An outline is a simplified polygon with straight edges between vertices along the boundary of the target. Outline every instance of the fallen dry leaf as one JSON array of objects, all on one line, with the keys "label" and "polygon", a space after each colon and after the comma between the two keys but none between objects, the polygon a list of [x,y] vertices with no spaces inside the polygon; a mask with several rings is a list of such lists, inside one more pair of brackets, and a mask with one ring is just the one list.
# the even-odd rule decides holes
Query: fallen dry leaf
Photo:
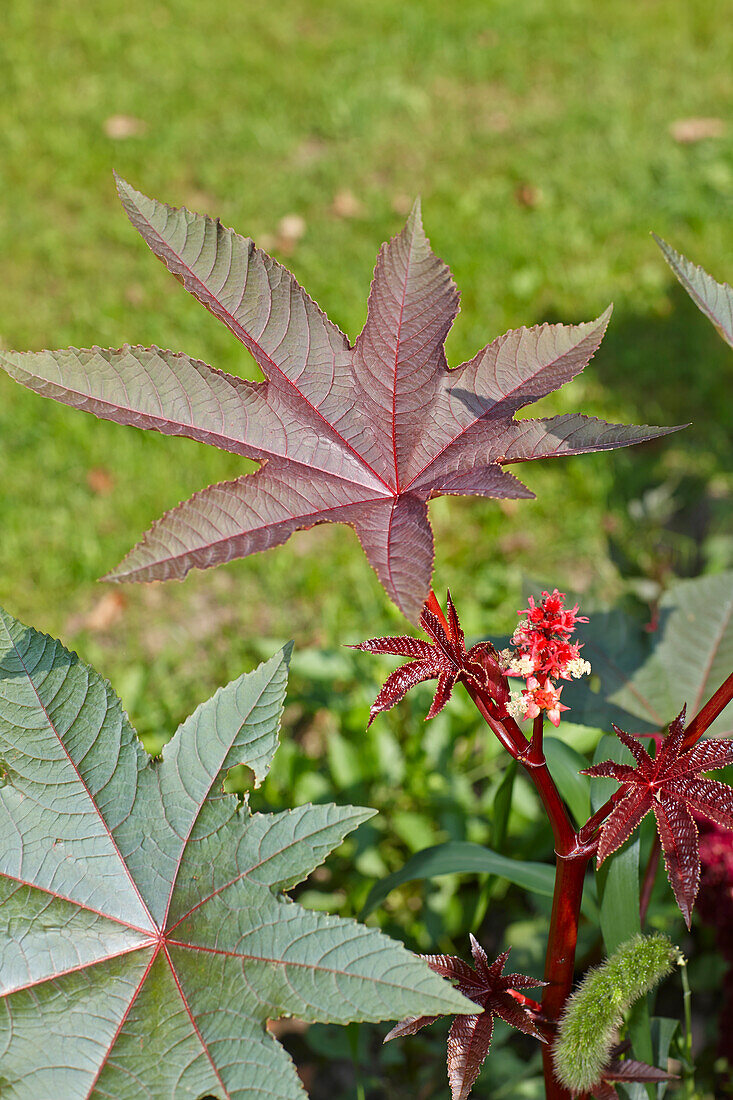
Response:
[{"label": "fallen dry leaf", "polygon": [[342,190],[335,195],[332,206],[333,213],[338,217],[345,218],[356,218],[362,216],[364,212],[363,204],[359,200],[350,190]]},{"label": "fallen dry leaf", "polygon": [[290,1034],[302,1034],[306,1032],[311,1024],[307,1022],[299,1019],[288,1017],[277,1019],[268,1019],[266,1023],[267,1029],[273,1036],[278,1037]]},{"label": "fallen dry leaf", "polygon": [[132,283],[127,286],[124,291],[125,300],[132,306],[137,307],[143,304],[145,300],[145,292],[142,286],[138,283]]},{"label": "fallen dry leaf", "polygon": [[542,194],[539,189],[527,183],[521,183],[515,189],[514,194],[514,198],[517,204],[526,208],[534,208],[541,202]]},{"label": "fallen dry leaf", "polygon": [[108,470],[102,467],[96,467],[90,469],[87,473],[86,478],[89,488],[96,494],[104,496],[109,494],[115,488],[115,478]]},{"label": "fallen dry leaf", "polygon": [[278,232],[276,244],[277,248],[284,253],[289,254],[297,243],[304,235],[306,231],[306,224],[304,219],[301,215],[295,214],[288,214],[281,219],[278,225]]},{"label": "fallen dry leaf", "polygon": [[139,136],[145,132],[147,128],[146,123],[141,119],[131,116],[119,114],[108,117],[103,124],[103,128],[106,136],[113,140],[124,140],[133,137]]},{"label": "fallen dry leaf", "polygon": [[99,599],[85,619],[85,626],[89,631],[98,632],[107,630],[121,619],[126,603],[124,593],[117,591],[110,591]]},{"label": "fallen dry leaf", "polygon": [[670,125],[669,132],[674,140],[682,144],[692,144],[707,139],[720,137],[725,133],[726,125],[724,119],[711,117],[702,117],[698,118],[689,118],[677,120]]},{"label": "fallen dry leaf", "polygon": [[393,212],[401,216],[407,216],[410,212],[414,200],[408,194],[400,193],[393,196],[391,204]]},{"label": "fallen dry leaf", "polygon": [[328,147],[326,142],[318,138],[311,137],[304,140],[295,150],[292,157],[293,163],[299,166],[307,166],[319,160],[326,152]]},{"label": "fallen dry leaf", "polygon": [[503,133],[509,130],[511,126],[511,121],[508,115],[502,111],[495,111],[488,115],[485,124],[486,129],[494,133]]},{"label": "fallen dry leaf", "polygon": [[127,602],[125,594],[118,590],[113,590],[104,594],[87,613],[70,617],[66,625],[67,633],[73,635],[83,630],[87,630],[95,633],[107,631],[121,619]]}]

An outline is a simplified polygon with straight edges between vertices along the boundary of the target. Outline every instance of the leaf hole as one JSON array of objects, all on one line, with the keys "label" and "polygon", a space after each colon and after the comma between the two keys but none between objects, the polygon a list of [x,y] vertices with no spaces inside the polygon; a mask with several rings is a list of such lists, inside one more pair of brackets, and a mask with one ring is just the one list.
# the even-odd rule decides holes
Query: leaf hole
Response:
[{"label": "leaf hole", "polygon": [[222,790],[228,794],[235,794],[240,801],[245,801],[250,792],[256,785],[256,778],[251,768],[244,764],[237,764],[229,768],[224,779]]}]

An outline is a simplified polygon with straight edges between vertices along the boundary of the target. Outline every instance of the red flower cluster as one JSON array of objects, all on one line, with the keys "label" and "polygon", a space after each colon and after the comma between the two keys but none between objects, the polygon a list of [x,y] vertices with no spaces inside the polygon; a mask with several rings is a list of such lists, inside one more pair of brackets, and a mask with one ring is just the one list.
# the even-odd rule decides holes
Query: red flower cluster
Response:
[{"label": "red flower cluster", "polygon": [[579,622],[588,622],[587,618],[579,616],[577,603],[572,609],[564,608],[565,595],[554,588],[552,594],[544,590],[541,603],[537,605],[533,597],[529,596],[529,606],[517,613],[527,618],[516,629],[512,638],[513,650],[504,650],[504,667],[507,675],[526,677],[526,686],[521,692],[513,693],[507,709],[515,718],[534,719],[544,710],[555,727],[559,724],[561,711],[569,709],[559,701],[562,687],[557,688],[552,678],[568,679],[580,677],[590,672],[590,664],[579,656],[581,645],[568,640]]}]

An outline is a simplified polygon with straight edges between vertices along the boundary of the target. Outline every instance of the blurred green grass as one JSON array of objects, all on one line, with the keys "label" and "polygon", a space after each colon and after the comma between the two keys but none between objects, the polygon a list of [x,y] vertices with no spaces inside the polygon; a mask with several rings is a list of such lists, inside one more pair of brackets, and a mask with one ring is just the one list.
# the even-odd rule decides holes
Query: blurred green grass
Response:
[{"label": "blurred green grass", "polygon": [[[221,368],[255,377],[255,366],[230,334],[180,289],[135,235],[115,200],[112,167],[153,195],[211,213],[273,247],[352,339],[361,328],[374,256],[381,241],[398,230],[410,197],[421,191],[427,230],[463,290],[462,310],[447,345],[453,365],[508,327],[547,319],[580,320],[597,315],[612,298],[616,309],[606,341],[583,377],[544,403],[548,412],[574,409],[636,422],[693,423],[684,433],[648,447],[522,469],[539,500],[518,505],[469,500],[437,501],[432,508],[437,540],[436,587],[453,589],[469,632],[506,632],[512,625],[522,573],[553,578],[558,585],[613,597],[629,574],[652,575],[669,566],[719,567],[730,553],[724,500],[730,484],[733,402],[728,351],[677,287],[647,233],[652,227],[721,278],[731,274],[733,174],[729,46],[717,9],[683,3],[574,0],[559,10],[536,0],[462,3],[335,0],[227,3],[6,0],[0,56],[0,252],[3,268],[0,319],[1,345],[18,348],[139,342],[185,350]],[[323,528],[296,535],[286,547],[174,585],[123,588],[117,599],[96,582],[162,512],[210,481],[236,476],[246,463],[192,442],[112,426],[47,402],[0,378],[0,598],[14,613],[76,646],[112,678],[141,730],[163,738],[196,702],[252,661],[259,636],[294,637],[300,646],[332,646],[400,626],[348,529]],[[685,118],[722,119],[720,134],[691,142],[674,140],[673,123]],[[285,255],[276,242],[281,217],[301,216],[306,233]]]},{"label": "blurred green grass", "polygon": [[[676,286],[647,233],[652,227],[719,277],[730,275],[733,126],[692,143],[676,141],[670,128],[680,119],[730,116],[730,36],[721,32],[721,10],[686,3],[572,0],[559,9],[536,0],[396,3],[392,0],[284,0],[276,5],[233,3],[6,0],[0,56],[0,253],[3,267],[0,338],[6,348],[155,342],[254,377],[254,365],[232,336],[183,292],[136,238],[115,198],[112,167],[156,197],[207,212],[268,244],[353,339],[361,327],[374,257],[381,241],[398,230],[411,197],[421,192],[427,231],[463,291],[462,311],[447,345],[453,365],[508,327],[547,319],[586,320],[616,300],[608,338],[584,377],[545,403],[547,411],[577,409],[618,419],[694,425],[660,445],[522,470],[539,500],[517,506],[462,500],[435,502],[436,586],[453,588],[470,632],[510,629],[523,572],[555,578],[558,585],[611,596],[622,588],[622,574],[653,573],[663,525],[652,508],[642,546],[628,506],[659,485],[708,501],[703,534],[716,536],[715,554],[699,553],[697,528],[672,534],[671,566],[686,546],[701,567],[716,567],[729,551],[721,517],[730,476],[732,399],[728,352]],[[349,530],[328,528],[296,535],[287,547],[177,584],[124,589],[118,603],[97,581],[162,512],[208,482],[239,474],[243,461],[196,444],[105,424],[38,398],[0,378],[0,598],[15,614],[75,645],[113,679],[141,730],[161,739],[194,704],[253,660],[257,638],[294,636],[299,645],[328,647],[400,626]],[[277,249],[278,223],[292,213],[304,219],[305,234],[290,250]]]},{"label": "blurred green grass", "polygon": [[[617,308],[606,343],[583,379],[553,399],[552,407],[660,423],[694,420],[692,430],[654,448],[528,470],[540,500],[504,514],[491,502],[440,502],[434,509],[438,537],[437,584],[456,588],[475,630],[496,609],[506,629],[522,569],[557,576],[559,584],[602,589],[614,583],[605,532],[624,526],[627,503],[655,482],[691,469],[707,483],[729,472],[732,400],[726,352],[679,292],[647,234],[652,227],[721,277],[730,272],[733,132],[685,144],[674,140],[669,129],[680,118],[729,116],[731,81],[720,11],[683,3],[575,0],[558,9],[536,1],[456,4],[342,0],[216,3],[6,0],[1,59],[0,339],[7,348],[148,342],[187,351],[225,369],[253,374],[253,364],[232,337],[179,288],[136,238],[115,200],[111,168],[158,197],[214,214],[257,239],[276,238],[279,219],[294,212],[305,220],[305,234],[284,261],[352,338],[362,325],[373,258],[381,241],[399,228],[405,204],[421,191],[428,232],[463,290],[462,312],[448,343],[453,364],[507,327],[546,319],[587,320],[614,298]],[[104,593],[95,583],[161,512],[207,482],[240,473],[242,461],[187,441],[148,437],[55,407],[1,380],[0,597],[22,616],[75,642],[84,617]],[[192,678],[213,685],[223,662],[235,673],[248,639],[267,631],[317,645],[384,628],[394,617],[348,531],[299,534],[286,549],[155,593],[125,589],[125,615],[91,644],[111,675],[141,659],[153,683],[161,661],[186,691],[188,657],[195,657]],[[241,645],[216,653],[222,621],[234,623]],[[355,198],[357,216],[338,216],[333,199],[345,191]],[[117,116],[128,120],[128,138],[107,136]]]},{"label": "blurred green grass", "polygon": [[[561,6],[537,0],[420,0],[286,0],[259,2],[4,0],[0,50],[0,346],[20,348],[157,343],[254,378],[256,368],[235,339],[177,285],[131,230],[115,197],[112,168],[154,197],[212,214],[272,249],[352,339],[363,323],[374,257],[381,242],[398,230],[414,195],[421,192],[427,232],[462,290],[462,311],[447,344],[452,366],[509,327],[546,320],[585,321],[616,302],[607,339],[583,377],[544,403],[544,412],[574,410],[641,423],[693,423],[685,432],[644,448],[522,468],[534,502],[436,501],[432,508],[437,544],[436,589],[451,587],[469,636],[511,631],[524,573],[608,601],[629,589],[648,599],[670,573],[719,568],[729,562],[733,399],[730,353],[679,289],[648,234],[652,228],[720,279],[733,275],[733,136],[730,56],[732,3],[697,5],[678,0],[569,0]],[[373,877],[397,867],[417,848],[449,838],[486,841],[502,764],[458,694],[440,720],[423,728],[427,692],[362,733],[384,666],[363,655],[340,656],[339,644],[403,629],[348,529],[327,527],[297,534],[286,547],[174,584],[111,589],[96,584],[161,513],[209,482],[238,475],[247,463],[201,445],[114,426],[44,401],[0,376],[0,601],[21,618],[62,638],[111,679],[150,749],[157,749],[192,707],[290,636],[298,644],[283,746],[259,803],[280,807],[309,798],[362,801],[384,812],[335,858],[305,899],[346,913],[358,910]],[[381,919],[415,946],[448,950],[476,916],[476,883],[439,881],[391,902]],[[544,852],[532,795],[519,786],[508,841],[509,854]],[[691,142],[675,138],[674,124],[684,119],[721,120]],[[295,213],[306,231],[289,249],[278,244],[279,222]],[[509,901],[503,919],[522,915]]]}]

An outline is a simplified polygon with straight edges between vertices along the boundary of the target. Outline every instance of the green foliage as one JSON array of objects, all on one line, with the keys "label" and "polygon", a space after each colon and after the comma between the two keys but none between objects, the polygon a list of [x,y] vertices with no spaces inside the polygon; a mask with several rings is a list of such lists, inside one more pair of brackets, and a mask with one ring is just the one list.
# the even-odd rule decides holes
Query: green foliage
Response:
[{"label": "green foliage", "polygon": [[626,1012],[639,998],[652,989],[671,971],[678,951],[667,937],[658,934],[651,936],[636,935],[621,945],[603,964],[587,973],[578,988],[568,1000],[553,1052],[556,1074],[565,1087],[575,1092],[587,1092],[601,1077],[601,1073],[609,1058],[614,1039]]},{"label": "green foliage", "polygon": [[[0,306],[2,347],[138,340],[180,346],[237,374],[246,372],[235,342],[187,304],[112,217],[111,168],[236,224],[252,226],[348,330],[358,332],[374,242],[390,233],[406,196],[419,190],[430,205],[434,247],[453,258],[460,282],[471,287],[450,342],[451,362],[468,353],[486,327],[498,331],[521,321],[590,316],[615,299],[615,322],[585,398],[599,416],[634,420],[643,400],[657,422],[694,421],[666,450],[569,463],[564,472],[534,467],[531,484],[541,498],[513,514],[458,501],[433,506],[441,576],[457,592],[473,589],[467,631],[512,630],[522,571],[538,570],[561,587],[576,583],[602,601],[614,601],[630,578],[644,604],[677,572],[716,571],[730,564],[731,388],[724,386],[730,352],[675,283],[646,235],[650,225],[720,274],[729,269],[732,240],[729,213],[731,132],[682,145],[668,131],[674,117],[722,115],[730,90],[729,41],[712,6],[638,5],[577,1],[558,13],[532,0],[491,7],[474,0],[449,9],[439,0],[409,6],[336,0],[222,7],[180,0],[156,8],[131,0],[123,10],[111,0],[7,0],[1,81],[4,285]],[[552,858],[532,792],[519,774],[504,838],[493,800],[507,770],[460,695],[430,728],[422,724],[430,693],[402,707],[386,729],[363,731],[380,672],[333,647],[398,625],[356,545],[322,528],[303,536],[301,545],[174,586],[144,588],[108,604],[95,580],[163,508],[206,482],[239,475],[239,460],[188,441],[152,438],[86,419],[15,389],[0,406],[0,598],[86,654],[117,686],[149,749],[158,752],[194,704],[263,655],[257,636],[298,641],[283,743],[252,806],[279,812],[300,801],[355,800],[381,809],[298,892],[304,903],[350,915],[364,902],[371,881],[397,870],[416,852],[447,840],[475,842],[531,861]],[[375,918],[425,950],[446,949],[474,924],[476,879],[452,875],[395,890]],[[490,929],[509,924],[516,952],[540,966],[547,911],[537,894],[532,914],[495,878]],[[475,1086],[481,1096],[540,1096],[536,1062],[503,1047],[495,1036],[490,1079]],[[425,1043],[413,1059],[391,1043],[390,1086],[409,1098],[430,1089],[440,1055]],[[697,962],[713,977],[695,987],[710,1025],[717,1006],[720,961],[702,941]],[[566,738],[584,752],[594,747],[593,716],[573,704],[578,725]],[[676,916],[663,890],[651,898],[651,924],[671,928]],[[279,219],[292,212],[304,217],[305,233],[298,241],[280,239]],[[300,1042],[303,1058],[313,1064],[317,1033],[339,1029],[316,1024]],[[646,607],[626,640],[649,649]],[[133,124],[129,138],[115,138],[106,123],[120,114]],[[344,191],[357,198],[357,214],[341,215],[334,200]],[[340,1062],[333,1094],[348,1094],[348,1074]],[[593,950],[592,929],[582,924],[581,952]],[[567,411],[562,391],[545,412]],[[588,16],[599,32],[588,49]]]},{"label": "green foliage", "polygon": [[429,879],[448,874],[487,873],[498,876],[518,885],[531,892],[550,897],[553,893],[554,871],[551,866],[534,862],[509,859],[483,846],[465,842],[449,842],[419,852],[406,863],[404,867],[376,883],[372,888],[361,913],[362,920],[377,908],[393,889],[405,883],[423,879]]},{"label": "green foliage", "polygon": [[[499,609],[500,630],[511,624],[521,570],[536,568],[538,554],[560,588],[580,577],[599,595],[619,586],[604,530],[627,530],[629,502],[653,485],[692,467],[699,474],[695,502],[729,473],[732,407],[720,384],[730,354],[674,281],[648,235],[650,225],[713,271],[726,272],[733,243],[728,207],[732,132],[683,146],[667,132],[674,118],[721,112],[729,91],[728,45],[712,7],[671,5],[651,19],[645,6],[578,0],[561,14],[532,0],[491,6],[471,0],[451,11],[439,0],[406,6],[386,0],[365,7],[354,0],[227,7],[174,0],[152,13],[141,0],[128,3],[9,0],[2,6],[9,32],[2,45],[2,177],[0,338],[4,348],[137,340],[181,347],[236,374],[248,370],[234,339],[191,306],[121,223],[113,224],[112,170],[252,229],[259,244],[279,237],[279,219],[294,212],[306,221],[303,237],[276,250],[347,331],[359,331],[375,242],[392,232],[403,196],[419,191],[430,206],[433,244],[444,255],[451,238],[457,277],[469,287],[451,343],[451,362],[470,352],[487,328],[495,332],[524,321],[590,316],[615,300],[615,322],[586,395],[597,415],[632,420],[644,409],[659,423],[695,422],[666,452],[572,462],[561,480],[556,470],[532,469],[532,487],[542,498],[510,516],[474,503],[435,510],[442,578],[458,593],[470,577],[477,594],[473,634]],[[385,632],[395,623],[356,544],[322,530],[308,536],[312,555],[291,547],[227,576],[128,594],[112,629],[93,625],[99,577],[164,508],[207,482],[239,474],[237,459],[184,440],[154,439],[84,418],[18,391],[0,402],[0,602],[84,651],[120,687],[139,729],[170,730],[203,697],[249,664],[257,634],[293,636],[300,648]],[[355,217],[337,215],[333,198],[347,190],[362,204]],[[107,123],[118,115],[132,120],[131,136],[115,138]],[[333,575],[342,575],[352,597],[348,607],[333,588]],[[587,48],[588,17],[599,29],[592,51]],[[100,467],[114,486],[95,490]],[[567,411],[563,393],[548,412]]]}]

